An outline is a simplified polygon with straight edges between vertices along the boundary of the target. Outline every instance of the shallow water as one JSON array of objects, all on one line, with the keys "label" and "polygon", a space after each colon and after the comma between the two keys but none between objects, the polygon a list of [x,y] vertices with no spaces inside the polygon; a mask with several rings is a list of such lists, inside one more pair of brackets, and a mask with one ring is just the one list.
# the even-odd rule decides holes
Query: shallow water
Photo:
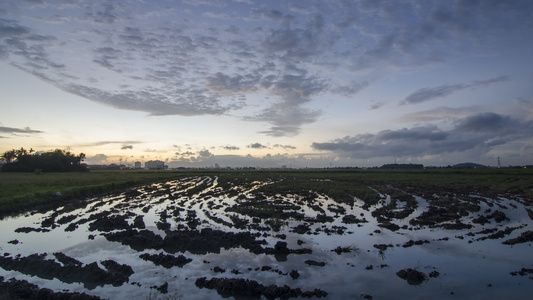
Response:
[{"label": "shallow water", "polygon": [[[231,216],[237,215],[252,224],[253,218],[225,210],[239,203],[236,196],[229,196],[217,186],[217,178],[194,177],[189,179],[139,188],[135,198],[126,193],[112,197],[89,199],[86,206],[69,211],[65,208],[1,220],[0,252],[9,257],[26,256],[36,253],[47,253],[47,259],[54,259],[53,253],[61,252],[86,264],[97,262],[102,269],[101,261],[110,259],[131,266],[134,271],[127,283],[117,287],[108,284],[89,290],[81,283],[64,283],[57,279],[49,280],[0,268],[0,276],[27,280],[42,287],[60,291],[76,291],[111,299],[144,299],[162,297],[191,299],[222,298],[216,291],[196,287],[195,280],[200,277],[219,277],[252,279],[264,285],[286,285],[306,291],[318,288],[327,292],[330,299],[352,299],[371,294],[375,299],[450,299],[455,298],[484,299],[521,298],[533,292],[532,276],[511,276],[510,272],[532,267],[533,252],[529,243],[502,245],[502,241],[518,236],[533,226],[522,203],[505,198],[493,199],[483,198],[480,211],[461,218],[462,223],[475,225],[472,229],[458,230],[412,226],[408,222],[418,217],[430,207],[428,200],[415,196],[418,206],[406,219],[393,219],[394,223],[404,228],[394,231],[379,227],[371,212],[392,200],[384,194],[382,203],[364,210],[362,201],[356,199],[355,205],[339,204],[324,196],[317,194],[312,204],[318,204],[333,221],[324,223],[313,223],[300,220],[283,220],[287,223],[277,232],[272,230],[260,231],[246,227],[239,229],[224,225],[232,222]],[[188,211],[195,211],[199,224],[197,229],[211,228],[228,232],[260,232],[267,244],[262,247],[273,247],[279,241],[285,241],[289,249],[310,248],[313,254],[289,254],[286,258],[263,254],[256,255],[243,248],[221,249],[220,253],[192,254],[187,251],[179,253],[193,260],[182,267],[165,268],[139,258],[140,253],[159,254],[164,250],[149,249],[139,252],[121,243],[108,241],[101,232],[88,230],[92,221],[81,224],[72,232],[64,231],[67,226],[91,215],[111,211],[110,216],[127,214],[131,226],[135,217],[141,214],[147,229],[163,237],[167,234],[156,226],[165,211],[170,215],[167,220],[173,231],[179,226],[186,228]],[[417,285],[411,285],[396,275],[397,271],[409,268],[417,269],[427,275],[437,270],[441,275]],[[503,211],[509,220],[498,223],[493,220],[484,225],[473,224],[472,220],[488,209]],[[277,195],[276,197],[300,206],[299,213],[315,219],[319,213],[303,201],[299,195]],[[504,238],[476,240],[488,234],[475,234],[486,228],[503,229],[507,227],[520,227]],[[59,212],[55,219],[56,227],[47,232],[16,233],[15,229],[23,227],[41,228],[41,222]],[[267,182],[256,182],[239,192],[250,198],[254,197],[254,191]],[[347,214],[366,219],[367,223],[345,224],[341,219]],[[305,223],[311,228],[305,235],[292,232],[295,227]],[[162,295],[151,287],[159,286],[168,282],[168,295]],[[202,190],[190,196],[183,193],[197,185],[204,186]],[[64,224],[57,224],[58,219],[74,214],[76,218]],[[325,262],[325,267],[309,266],[305,260]],[[410,240],[429,242],[409,247],[401,247]],[[349,247],[350,252],[338,254],[332,251],[338,247]],[[375,244],[393,245],[384,251],[374,248]],[[296,269],[301,276],[294,280],[287,274]],[[224,274],[212,271],[215,266],[225,269]],[[221,219],[224,223],[214,221],[205,213]],[[332,212],[328,209],[346,209],[345,213]],[[173,215],[174,206],[184,210]],[[260,271],[263,266],[271,266],[272,270]],[[403,209],[405,204],[398,202],[397,209]],[[278,234],[286,234],[286,239],[279,239]],[[260,226],[267,226],[265,220],[261,220]],[[492,208],[486,203],[496,203]],[[87,238],[94,234],[94,240]],[[17,244],[7,243],[16,240]]]}]

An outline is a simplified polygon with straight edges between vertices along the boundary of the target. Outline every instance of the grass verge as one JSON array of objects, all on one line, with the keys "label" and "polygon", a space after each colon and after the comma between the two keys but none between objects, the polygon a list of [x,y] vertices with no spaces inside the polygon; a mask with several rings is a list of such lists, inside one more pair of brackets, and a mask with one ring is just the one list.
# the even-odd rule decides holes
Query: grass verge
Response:
[{"label": "grass verge", "polygon": [[[16,211],[28,206],[56,199],[75,198],[86,197],[112,191],[135,186],[157,182],[181,178],[187,176],[191,173],[164,171],[129,171],[99,171],[76,173],[78,172],[58,173],[43,173],[39,174],[31,173],[0,173],[0,212],[12,211]],[[59,192],[61,196],[55,195]]]}]

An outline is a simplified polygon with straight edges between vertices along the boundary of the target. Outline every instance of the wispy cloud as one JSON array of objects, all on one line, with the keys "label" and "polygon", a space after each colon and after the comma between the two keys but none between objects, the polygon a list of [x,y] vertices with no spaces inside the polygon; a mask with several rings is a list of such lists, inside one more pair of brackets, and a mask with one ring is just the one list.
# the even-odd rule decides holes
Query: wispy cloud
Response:
[{"label": "wispy cloud", "polygon": [[470,106],[468,107],[461,107],[457,108],[445,107],[439,107],[434,109],[405,114],[397,119],[397,121],[402,123],[417,122],[432,122],[441,120],[461,118],[471,115],[482,110],[479,106]]},{"label": "wispy cloud", "polygon": [[17,134],[17,133],[30,134],[36,134],[43,133],[43,131],[36,130],[32,130],[30,127],[20,128],[6,127],[0,126],[0,133]]},{"label": "wispy cloud", "polygon": [[450,95],[455,92],[466,89],[473,88],[508,81],[510,80],[510,76],[501,76],[485,80],[474,81],[468,84],[460,84],[444,85],[435,87],[427,88],[423,88],[416,91],[407,96],[400,104],[415,104],[424,102],[439,98],[442,98]]},{"label": "wispy cloud", "polygon": [[290,145],[275,144],[273,147],[276,148],[282,148],[286,150],[293,150],[297,149],[297,147]]},{"label": "wispy cloud", "polygon": [[[125,140],[127,141],[98,141],[86,143],[79,144],[78,146],[83,147],[92,147],[110,145],[119,144],[117,145],[122,145],[122,149],[127,149],[127,148],[132,147],[133,147],[132,144],[140,144],[144,142],[138,141],[131,141]],[[123,147],[128,147],[126,148]]]}]

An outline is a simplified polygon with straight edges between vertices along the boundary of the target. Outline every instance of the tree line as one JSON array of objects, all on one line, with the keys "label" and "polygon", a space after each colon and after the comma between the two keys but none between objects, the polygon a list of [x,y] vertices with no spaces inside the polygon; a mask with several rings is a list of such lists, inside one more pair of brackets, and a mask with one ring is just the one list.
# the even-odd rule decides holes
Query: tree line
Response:
[{"label": "tree line", "polygon": [[16,150],[14,149],[4,152],[0,157],[6,162],[2,165],[1,172],[59,172],[82,171],[89,171],[86,165],[82,163],[86,156],[82,153],[76,155],[68,151],[57,149],[46,152],[36,152],[32,149],[28,150],[23,148]]}]

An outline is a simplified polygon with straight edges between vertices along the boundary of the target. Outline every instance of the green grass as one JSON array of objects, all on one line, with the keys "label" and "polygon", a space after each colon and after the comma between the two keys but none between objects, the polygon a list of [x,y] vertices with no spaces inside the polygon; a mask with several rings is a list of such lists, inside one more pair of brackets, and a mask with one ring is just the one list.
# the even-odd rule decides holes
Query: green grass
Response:
[{"label": "green grass", "polygon": [[392,187],[408,191],[421,196],[431,195],[437,191],[462,194],[477,193],[490,197],[498,195],[510,195],[523,197],[529,204],[533,203],[533,169],[484,169],[462,170],[445,169],[425,170],[381,170],[377,169],[363,170],[342,170],[306,169],[304,170],[210,170],[148,171],[96,171],[80,173],[0,173],[0,211],[15,210],[30,204],[57,199],[56,193],[61,192],[63,198],[86,197],[106,192],[140,185],[198,175],[219,176],[219,186],[245,185],[255,181],[273,180],[273,184],[264,186],[260,190],[271,192],[290,193],[304,193],[311,191],[327,194],[338,202],[350,203],[354,195],[370,204],[378,200],[379,196],[370,187],[380,190],[387,190]]}]

